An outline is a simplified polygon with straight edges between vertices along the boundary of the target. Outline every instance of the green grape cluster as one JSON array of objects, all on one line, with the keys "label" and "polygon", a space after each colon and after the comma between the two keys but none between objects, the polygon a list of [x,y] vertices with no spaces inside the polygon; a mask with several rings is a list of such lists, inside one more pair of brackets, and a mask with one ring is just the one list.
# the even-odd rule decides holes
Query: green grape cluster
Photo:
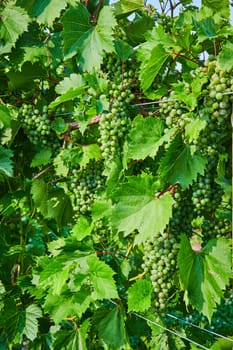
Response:
[{"label": "green grape cluster", "polygon": [[132,91],[137,81],[134,77],[135,73],[133,70],[128,67],[133,62],[123,63],[119,59],[110,56],[105,59],[103,71],[104,70],[109,87],[108,96],[110,103],[110,110],[107,112],[102,114],[99,122],[100,140],[100,146],[102,151],[102,155],[105,160],[111,160],[115,157],[120,155],[125,135],[127,131],[130,119],[128,115],[128,107],[129,105],[135,97]]},{"label": "green grape cluster", "polygon": [[60,147],[60,142],[56,135],[51,126],[51,122],[48,114],[48,110],[47,106],[43,106],[42,111],[32,105],[23,104],[19,110],[19,119],[21,120],[23,128],[25,132],[31,143],[38,147],[44,148],[48,148],[55,151]]},{"label": "green grape cluster", "polygon": [[178,251],[178,244],[176,240],[175,236],[170,233],[165,232],[157,237],[156,237],[154,241],[147,241],[144,245],[144,254],[142,267],[144,271],[149,273],[155,295],[155,307],[159,310],[164,310],[168,302],[173,285],[172,284],[172,278],[176,270],[176,258]]},{"label": "green grape cluster", "polygon": [[160,113],[161,117],[165,120],[166,127],[165,132],[170,129],[170,128],[175,127],[183,128],[185,125],[185,121],[188,117],[188,112],[187,108],[183,102],[177,100],[174,90],[173,92],[172,90],[168,97],[164,97],[161,102],[160,105]]},{"label": "green grape cluster", "polygon": [[231,131],[231,126],[230,119],[232,108],[232,95],[233,81],[230,72],[220,69],[218,63],[215,61],[206,62],[206,67],[202,69],[209,78],[208,83],[203,92],[203,98],[202,105],[200,109],[200,118],[204,118],[208,121],[206,127],[201,131],[199,139],[196,142],[196,147],[201,150],[202,153],[209,155],[218,154],[219,152],[224,153],[229,151],[229,135]]},{"label": "green grape cluster", "polygon": [[97,192],[102,186],[104,184],[105,178],[102,173],[103,171],[103,164],[102,162],[91,159],[85,167],[81,169],[78,167],[73,167],[71,171],[70,182],[70,189],[73,194],[74,198],[74,204],[73,209],[74,207],[75,216],[77,217],[81,214],[90,214],[92,204],[93,204]]},{"label": "green grape cluster", "polygon": [[194,183],[192,187],[193,192],[192,193],[192,201],[194,205],[194,210],[198,215],[212,213],[214,209],[215,209],[220,205],[223,193],[221,186],[216,183],[215,180],[216,173],[215,172],[216,168],[212,165],[211,158],[207,165],[206,170],[204,175],[198,175],[197,179]]}]

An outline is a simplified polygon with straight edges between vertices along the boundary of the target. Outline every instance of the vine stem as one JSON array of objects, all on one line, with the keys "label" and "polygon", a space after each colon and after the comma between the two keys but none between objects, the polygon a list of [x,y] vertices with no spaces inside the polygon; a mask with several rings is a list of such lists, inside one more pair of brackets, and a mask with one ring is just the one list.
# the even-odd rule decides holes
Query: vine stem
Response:
[{"label": "vine stem", "polygon": [[142,279],[146,273],[145,270],[144,272],[137,275],[136,276],[129,279],[130,282],[140,279]]},{"label": "vine stem", "polygon": [[198,62],[198,61],[191,58],[175,52],[171,52],[171,54],[175,55],[176,57],[180,57],[195,63],[199,65],[201,64]]}]

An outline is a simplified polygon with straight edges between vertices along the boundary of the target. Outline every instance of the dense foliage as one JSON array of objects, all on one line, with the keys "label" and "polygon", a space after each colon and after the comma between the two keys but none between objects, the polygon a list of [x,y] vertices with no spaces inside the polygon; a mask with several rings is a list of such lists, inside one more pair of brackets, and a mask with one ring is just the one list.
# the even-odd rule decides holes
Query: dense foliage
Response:
[{"label": "dense foliage", "polygon": [[112,4],[105,0],[48,0],[5,0],[0,3],[0,213],[0,350],[123,349],[231,349],[233,332],[233,295],[231,285],[231,150],[232,131],[231,122],[233,94],[233,29],[230,23],[230,4],[228,0],[217,1],[203,0],[201,9],[196,8],[191,1],[159,1],[153,6],[142,0],[122,0]]}]

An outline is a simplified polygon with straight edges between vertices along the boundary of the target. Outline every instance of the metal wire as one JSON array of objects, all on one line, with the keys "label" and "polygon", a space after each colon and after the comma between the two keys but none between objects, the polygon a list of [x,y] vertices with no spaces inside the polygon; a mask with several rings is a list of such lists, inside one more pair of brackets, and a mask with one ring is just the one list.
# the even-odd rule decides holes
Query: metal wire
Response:
[{"label": "metal wire", "polygon": [[233,342],[233,339],[231,339],[215,332],[201,327],[185,320],[170,314],[165,314],[169,317],[183,322],[192,326],[205,332],[209,333],[218,337],[224,339],[228,341]]},{"label": "metal wire", "polygon": [[[208,348],[202,345],[187,337],[168,328],[163,326],[158,323],[147,318],[135,312],[129,312],[129,314],[132,314],[139,318],[140,318],[150,323],[155,325],[160,328],[167,331],[172,334],[181,338],[205,350],[209,350]],[[117,303],[110,299],[110,302],[116,306],[118,305]]]},{"label": "metal wire", "polygon": [[172,334],[181,338],[205,350],[209,350],[210,349],[206,347],[185,336],[170,329],[161,325],[158,323],[146,318],[146,317],[140,315],[134,312],[131,312],[131,314],[132,314],[142,319],[143,319],[148,322],[153,324],[162,329],[167,331]]}]

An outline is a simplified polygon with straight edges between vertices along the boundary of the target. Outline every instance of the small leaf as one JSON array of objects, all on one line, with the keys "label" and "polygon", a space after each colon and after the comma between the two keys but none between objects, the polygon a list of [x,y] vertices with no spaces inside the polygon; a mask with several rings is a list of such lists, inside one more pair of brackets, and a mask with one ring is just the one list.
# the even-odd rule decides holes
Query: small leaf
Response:
[{"label": "small leaf", "polygon": [[61,117],[57,117],[52,123],[52,127],[54,131],[58,134],[62,134],[66,132],[68,129],[68,124],[66,123],[65,122],[63,118]]},{"label": "small leaf", "polygon": [[52,154],[51,150],[47,149],[41,149],[33,158],[31,163],[31,167],[37,167],[42,165],[46,165],[50,163],[51,162],[51,158]]},{"label": "small leaf", "polygon": [[161,161],[159,171],[162,180],[171,184],[179,183],[184,189],[188,188],[197,177],[198,173],[199,174],[203,175],[207,161],[198,151],[192,154],[191,149],[189,145],[183,143],[182,139],[180,134],[178,134],[171,144],[162,160]]},{"label": "small leaf", "polygon": [[42,313],[41,309],[36,305],[32,304],[26,308],[26,316],[24,332],[28,339],[32,340],[32,341],[37,337],[38,329],[38,318],[40,318],[42,317]]},{"label": "small leaf", "polygon": [[142,279],[138,279],[128,290],[128,307],[129,311],[143,312],[150,308],[151,304],[152,285],[150,281]]},{"label": "small leaf", "polygon": [[224,46],[222,50],[219,55],[219,63],[220,67],[222,70],[231,71],[233,68],[233,62],[232,58],[233,54],[233,43],[229,42],[227,42]]},{"label": "small leaf", "polygon": [[0,147],[0,173],[1,173],[9,177],[13,176],[13,163],[11,159],[12,155],[13,157],[13,153],[11,150]]},{"label": "small leaf", "polygon": [[84,85],[84,82],[82,76],[79,74],[72,73],[69,77],[66,77],[56,85],[55,89],[57,93],[61,95],[67,93],[70,89],[74,89],[76,88]]},{"label": "small leaf", "polygon": [[133,48],[128,44],[125,42],[121,40],[119,40],[115,42],[115,46],[116,52],[118,56],[122,61],[126,61],[134,52]]}]

